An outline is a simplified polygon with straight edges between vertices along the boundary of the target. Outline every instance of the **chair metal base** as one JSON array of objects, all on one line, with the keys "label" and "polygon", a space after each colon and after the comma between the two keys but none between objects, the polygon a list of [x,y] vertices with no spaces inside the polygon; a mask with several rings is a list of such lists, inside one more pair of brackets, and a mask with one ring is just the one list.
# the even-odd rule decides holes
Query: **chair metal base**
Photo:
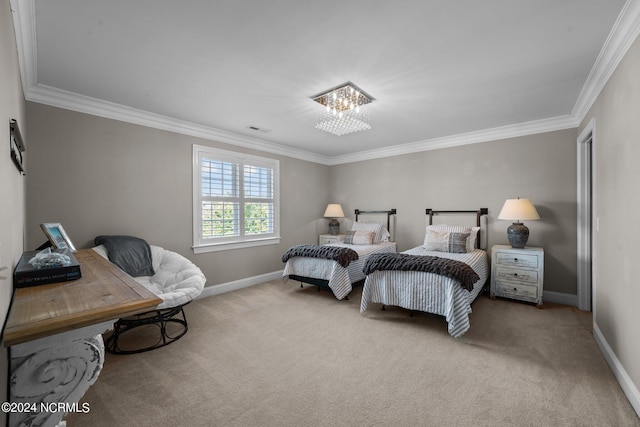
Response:
[{"label": "chair metal base", "polygon": [[[186,334],[188,330],[188,326],[185,314],[183,308],[185,304],[180,306],[150,311],[129,317],[120,319],[114,324],[114,329],[111,333],[105,340],[105,348],[107,352],[114,354],[134,354],[149,351],[173,343]],[[151,345],[141,348],[121,349],[118,341],[121,337],[125,333],[146,325],[154,325],[158,327],[159,336],[157,342]],[[169,335],[166,326],[171,323],[180,325],[177,334]]]}]

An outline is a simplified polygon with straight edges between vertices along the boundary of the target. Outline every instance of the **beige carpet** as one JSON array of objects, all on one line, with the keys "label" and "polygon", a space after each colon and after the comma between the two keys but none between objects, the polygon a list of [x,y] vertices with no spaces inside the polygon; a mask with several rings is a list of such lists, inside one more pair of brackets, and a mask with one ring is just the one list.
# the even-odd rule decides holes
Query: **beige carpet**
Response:
[{"label": "beige carpet", "polygon": [[225,294],[197,300],[185,307],[191,328],[186,336],[172,345],[146,353],[128,356],[107,355],[103,372],[82,401],[90,404],[89,414],[72,414],[67,417],[68,426],[486,426],[639,426],[640,421],[601,355],[591,334],[591,315],[570,307],[548,304],[540,311],[532,305],[506,300],[492,301],[482,294],[474,304],[470,330],[459,340],[449,337],[444,318],[390,307],[381,312],[379,304],[372,304],[365,316],[359,313],[361,288],[354,291],[348,301],[338,301],[329,293],[308,285],[301,290],[298,283],[275,281]]}]

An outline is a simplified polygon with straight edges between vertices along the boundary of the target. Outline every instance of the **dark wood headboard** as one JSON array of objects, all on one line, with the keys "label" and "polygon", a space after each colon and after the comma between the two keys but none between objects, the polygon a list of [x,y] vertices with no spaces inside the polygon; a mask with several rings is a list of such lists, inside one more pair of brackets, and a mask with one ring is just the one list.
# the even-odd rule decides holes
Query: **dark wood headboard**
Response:
[{"label": "dark wood headboard", "polygon": [[[476,226],[481,227],[481,215],[488,215],[488,208],[481,208],[477,210],[435,210],[428,208],[426,210],[426,214],[429,218],[429,225],[432,225],[433,219],[433,214],[476,214]],[[481,236],[482,228],[476,238],[476,246],[481,248]]]},{"label": "dark wood headboard", "polygon": [[476,214],[477,222],[476,220],[477,226],[481,226],[480,217],[484,215],[488,214],[488,208],[481,208],[477,210],[440,210],[436,211],[427,207],[426,213],[429,217],[429,225],[432,225],[433,214],[444,213]]},{"label": "dark wood headboard", "polygon": [[367,211],[358,209],[355,209],[355,220],[358,221],[358,216],[361,214],[382,214],[386,213],[387,215],[387,230],[390,231],[390,223],[391,215],[395,215],[397,213],[396,209],[371,211]]}]

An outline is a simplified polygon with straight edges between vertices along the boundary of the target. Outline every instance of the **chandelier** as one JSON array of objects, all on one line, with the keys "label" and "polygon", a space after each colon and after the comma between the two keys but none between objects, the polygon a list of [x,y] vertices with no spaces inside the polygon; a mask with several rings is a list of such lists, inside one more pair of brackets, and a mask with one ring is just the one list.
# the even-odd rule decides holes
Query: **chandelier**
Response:
[{"label": "chandelier", "polygon": [[376,100],[351,82],[348,82],[311,97],[311,99],[321,104],[325,107],[319,117],[315,128],[339,136],[370,129],[368,114],[362,111],[362,106]]}]

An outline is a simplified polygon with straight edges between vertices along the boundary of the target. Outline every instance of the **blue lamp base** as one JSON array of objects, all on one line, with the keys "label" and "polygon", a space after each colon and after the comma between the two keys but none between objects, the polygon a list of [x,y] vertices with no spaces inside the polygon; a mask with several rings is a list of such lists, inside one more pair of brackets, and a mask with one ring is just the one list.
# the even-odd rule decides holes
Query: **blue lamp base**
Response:
[{"label": "blue lamp base", "polygon": [[329,234],[334,235],[340,234],[339,233],[339,228],[340,224],[338,220],[336,218],[332,218],[329,223]]},{"label": "blue lamp base", "polygon": [[509,226],[507,230],[508,241],[513,248],[523,248],[525,247],[529,237],[529,230],[523,223],[517,222]]}]

